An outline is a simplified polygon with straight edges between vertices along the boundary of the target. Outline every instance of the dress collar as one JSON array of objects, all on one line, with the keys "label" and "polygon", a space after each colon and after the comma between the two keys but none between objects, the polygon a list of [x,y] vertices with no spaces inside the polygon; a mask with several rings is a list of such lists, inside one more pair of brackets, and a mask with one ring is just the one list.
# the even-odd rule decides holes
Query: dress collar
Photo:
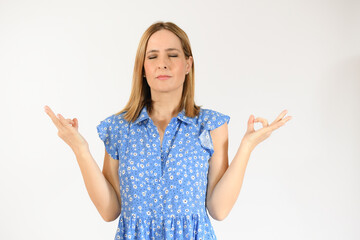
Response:
[{"label": "dress collar", "polygon": [[[187,123],[190,124],[196,125],[196,123],[197,117],[191,118],[186,116],[185,113],[185,109],[184,109],[178,113],[177,118],[182,121]],[[140,113],[138,117],[134,122],[134,124],[136,124],[145,120],[149,118],[150,118],[147,112],[147,110],[146,106],[144,106]]]}]

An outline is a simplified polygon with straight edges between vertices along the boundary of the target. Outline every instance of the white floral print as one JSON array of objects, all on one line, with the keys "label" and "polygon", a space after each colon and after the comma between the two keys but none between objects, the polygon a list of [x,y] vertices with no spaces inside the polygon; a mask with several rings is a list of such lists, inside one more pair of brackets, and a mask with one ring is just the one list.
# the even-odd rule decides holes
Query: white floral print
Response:
[{"label": "white floral print", "polygon": [[116,232],[115,239],[153,240],[158,239],[179,239],[206,240],[217,239],[205,206],[206,201],[207,177],[210,159],[214,152],[210,132],[230,120],[229,116],[213,110],[201,108],[199,116],[192,118],[186,116],[183,109],[176,117],[172,118],[164,133],[162,147],[160,143],[160,136],[157,128],[147,113],[146,107],[144,107],[135,122],[127,122],[123,117],[123,113],[118,115],[114,114],[101,121],[97,128],[99,136],[104,143],[106,150],[113,159],[119,160],[119,167],[118,171],[120,183],[121,203],[122,208]]}]

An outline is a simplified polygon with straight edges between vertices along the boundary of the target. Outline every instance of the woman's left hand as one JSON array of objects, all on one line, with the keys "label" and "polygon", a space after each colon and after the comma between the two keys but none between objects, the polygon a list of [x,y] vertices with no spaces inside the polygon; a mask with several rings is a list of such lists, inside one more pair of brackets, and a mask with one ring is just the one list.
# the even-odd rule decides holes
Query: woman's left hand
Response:
[{"label": "woman's left hand", "polygon": [[[283,117],[287,114],[287,110],[285,110],[269,125],[267,121],[267,120],[261,117],[257,117],[255,120],[253,115],[250,115],[250,117],[248,121],[248,125],[247,130],[242,140],[241,145],[245,146],[246,147],[251,151],[261,142],[268,138],[274,130],[275,130],[282,126],[288,121],[293,118],[291,116]],[[261,122],[263,126],[264,127],[255,131],[254,128],[254,123],[256,122]]]}]

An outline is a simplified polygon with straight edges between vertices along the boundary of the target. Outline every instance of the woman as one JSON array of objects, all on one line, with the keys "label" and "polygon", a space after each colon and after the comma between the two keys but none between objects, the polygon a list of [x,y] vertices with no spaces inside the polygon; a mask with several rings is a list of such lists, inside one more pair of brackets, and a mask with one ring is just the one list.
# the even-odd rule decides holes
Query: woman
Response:
[{"label": "woman", "polygon": [[[270,126],[264,118],[255,119],[252,114],[249,119],[247,131],[242,140],[237,153],[230,166],[228,164],[228,125],[230,117],[214,110],[201,108],[194,103],[194,63],[189,40],[185,32],[172,22],[157,22],[150,26],[142,36],[138,48],[135,62],[131,95],[127,104],[123,110],[104,119],[97,127],[98,133],[105,146],[104,166],[101,172],[91,155],[86,141],[78,132],[78,119],[65,119],[60,113],[57,117],[46,105],[46,111],[60,131],[58,135],[74,150],[90,197],[105,221],[112,221],[119,217],[115,239],[216,239],[206,208],[213,219],[222,220],[228,215],[239,194],[248,160],[252,151],[257,144],[269,137],[272,131],[285,124],[291,117],[283,118],[287,111],[283,111]],[[264,128],[254,131],[254,122],[261,122]]]}]

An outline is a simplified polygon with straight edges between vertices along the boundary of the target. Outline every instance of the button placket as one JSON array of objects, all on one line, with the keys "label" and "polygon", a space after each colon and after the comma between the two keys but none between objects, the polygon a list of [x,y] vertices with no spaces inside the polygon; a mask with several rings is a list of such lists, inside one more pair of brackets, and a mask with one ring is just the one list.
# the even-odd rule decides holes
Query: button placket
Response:
[{"label": "button placket", "polygon": [[176,120],[176,118],[172,118],[172,119],[166,128],[164,134],[161,149],[161,171],[160,182],[163,178],[167,167],[166,161],[167,163],[166,155],[167,157],[167,152],[170,151],[169,149],[171,142],[168,141],[171,140],[171,139],[173,128],[172,126]]},{"label": "button placket", "polygon": [[160,140],[160,134],[157,127],[155,125],[151,118],[149,118],[151,123],[149,128],[153,128],[157,130],[154,132],[156,132],[154,137],[158,147],[157,146],[156,152],[158,156],[156,156],[160,158],[160,167],[157,167],[156,172],[157,174],[158,184],[160,184],[165,172],[166,164],[165,154],[164,147],[163,147],[165,142],[165,148],[168,149],[170,144],[169,142],[168,144],[168,136],[171,135],[172,131],[172,127],[171,127],[174,121],[176,121],[176,117],[174,117],[167,126],[165,130],[162,142],[162,144]]}]

